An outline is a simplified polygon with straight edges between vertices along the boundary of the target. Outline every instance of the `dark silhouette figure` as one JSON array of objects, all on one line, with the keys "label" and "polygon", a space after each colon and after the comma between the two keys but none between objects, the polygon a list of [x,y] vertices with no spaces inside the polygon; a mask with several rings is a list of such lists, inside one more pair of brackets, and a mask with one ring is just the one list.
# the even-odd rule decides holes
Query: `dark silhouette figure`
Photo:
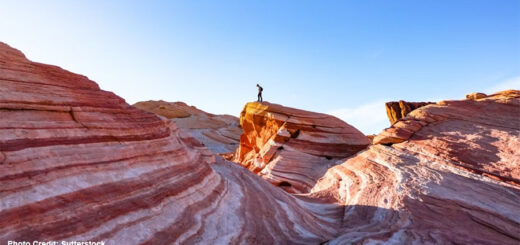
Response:
[{"label": "dark silhouette figure", "polygon": [[259,84],[255,85],[258,87],[258,97],[257,102],[263,102],[262,94],[263,90],[263,89]]}]

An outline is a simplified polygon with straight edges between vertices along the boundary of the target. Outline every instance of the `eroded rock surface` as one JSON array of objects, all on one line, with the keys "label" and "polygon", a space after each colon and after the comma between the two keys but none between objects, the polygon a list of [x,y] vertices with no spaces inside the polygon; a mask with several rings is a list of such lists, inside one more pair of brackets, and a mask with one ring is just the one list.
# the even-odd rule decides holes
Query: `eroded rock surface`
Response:
[{"label": "eroded rock surface", "polygon": [[244,131],[241,137],[240,146],[235,155],[235,161],[272,183],[282,187],[289,192],[300,193],[308,192],[319,178],[340,159],[350,156],[365,148],[370,144],[370,140],[358,130],[344,122],[330,115],[300,110],[266,102],[261,103],[253,102],[245,105],[240,117],[240,123]]},{"label": "eroded rock surface", "polygon": [[128,105],[119,97],[112,93],[100,90],[96,83],[83,76],[71,73],[57,67],[28,61],[20,52],[0,42],[0,218],[0,245],[11,241],[104,241],[108,244],[211,244],[245,243],[250,244],[286,244],[294,242],[316,244],[333,238],[337,234],[336,225],[341,216],[341,207],[335,204],[298,199],[275,187],[240,166],[217,158],[190,135],[178,129],[174,123]]},{"label": "eroded rock surface", "polygon": [[[331,240],[330,244],[377,241],[402,244],[420,243],[449,244],[518,244],[520,240],[520,135],[520,91],[508,90],[478,99],[455,101],[445,101],[415,110],[376,137],[375,141],[394,143],[389,146],[378,144],[330,169],[312,190],[312,195],[333,197],[344,202],[346,208],[343,220],[344,228],[338,238]],[[363,232],[359,232],[359,225],[365,225]],[[372,208],[359,208],[360,204]]]},{"label": "eroded rock surface", "polygon": [[389,102],[385,103],[385,107],[386,109],[387,115],[391,124],[393,124],[400,119],[406,117],[407,114],[416,109],[429,104],[434,104],[431,102],[408,102],[401,100],[398,102]]},{"label": "eroded rock surface", "polygon": [[[365,243],[412,244],[517,244],[520,240],[520,191],[519,186],[500,181],[453,166],[451,159],[428,154],[419,150],[421,144],[414,141],[391,146],[373,145],[367,150],[330,169],[312,190],[314,197],[333,197],[341,201],[345,206],[344,216],[338,237],[330,241],[329,244]],[[518,168],[518,161],[514,167]]]},{"label": "eroded rock surface", "polygon": [[[347,137],[350,127],[326,116],[269,104],[269,110],[253,102],[250,109],[263,116],[244,117],[251,134],[243,136],[251,149],[261,149],[268,141],[283,142],[293,155],[302,154],[300,160],[309,160],[308,155],[320,158],[333,157],[347,157],[328,169],[307,194],[292,195],[269,183],[247,169],[216,156],[185,131],[181,130],[170,120],[163,120],[153,114],[134,108],[112,93],[104,91],[86,77],[68,72],[57,67],[30,62],[18,51],[0,42],[0,218],[0,245],[10,241],[58,240],[77,241],[104,241],[108,244],[377,244],[516,244],[520,242],[519,125],[520,91],[510,90],[473,100],[446,101],[416,109],[393,125],[413,132],[405,137],[380,134],[376,138],[390,136],[401,140],[387,145],[376,144],[352,156],[340,152],[354,144],[336,144],[344,138],[356,138],[356,131]],[[299,168],[295,176],[306,175],[305,171],[316,171],[311,168]],[[245,151],[241,157],[246,160],[249,151]]]},{"label": "eroded rock surface", "polygon": [[508,90],[478,99],[445,101],[417,109],[374,138],[374,144],[393,144],[411,140],[415,145],[420,144],[421,150],[426,154],[436,155],[452,160],[452,164],[480,174],[484,174],[504,180],[520,183],[520,168],[513,166],[518,166],[520,159],[518,159],[520,146],[519,138],[520,132],[520,90]]},{"label": "eroded rock surface", "polygon": [[173,121],[180,130],[184,130],[190,133],[196,139],[212,151],[216,153],[227,153],[234,152],[238,147],[242,130],[239,126],[239,118],[229,115],[216,115],[205,112],[193,106],[189,106],[182,102],[148,101],[135,103],[134,106],[140,109],[151,112]]}]

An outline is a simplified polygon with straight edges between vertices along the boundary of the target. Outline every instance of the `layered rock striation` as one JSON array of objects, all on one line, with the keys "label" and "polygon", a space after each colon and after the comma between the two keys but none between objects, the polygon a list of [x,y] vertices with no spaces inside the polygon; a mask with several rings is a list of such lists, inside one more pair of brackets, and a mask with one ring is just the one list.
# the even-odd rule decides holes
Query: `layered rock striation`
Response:
[{"label": "layered rock striation", "polygon": [[[58,67],[31,62],[20,52],[0,42],[0,218],[0,245],[12,241],[104,241],[108,244],[443,244],[518,244],[520,240],[520,152],[520,91],[510,90],[483,97],[479,95],[460,101],[445,101],[416,109],[374,138],[375,144],[361,151],[369,142],[360,132],[333,117],[265,103],[246,104],[241,120],[245,133],[241,137],[241,146],[236,156],[252,170],[261,165],[272,173],[289,172],[281,177],[294,184],[282,187],[298,193],[297,186],[303,183],[312,189],[306,194],[290,194],[266,181],[242,166],[223,160],[205,147],[187,131],[179,129],[176,123],[128,105],[118,96],[102,90],[86,77],[68,72]],[[314,159],[327,159],[340,158],[318,176]],[[269,165],[291,159],[284,169]],[[308,181],[307,176],[318,179]]]},{"label": "layered rock striation", "polygon": [[350,156],[367,147],[370,143],[369,139],[358,130],[344,122],[330,115],[300,110],[266,102],[261,103],[255,102],[246,104],[240,116],[240,123],[243,129],[243,133],[241,137],[240,146],[235,155],[235,161],[272,183],[294,193],[303,193],[308,192],[319,178],[340,159]]},{"label": "layered rock striation", "polygon": [[205,112],[193,106],[189,106],[182,102],[148,101],[135,103],[134,106],[140,109],[154,113],[162,117],[173,121],[179,129],[189,132],[196,139],[213,152],[221,154],[234,152],[238,147],[242,130],[240,127],[238,118],[230,115],[216,115]]},{"label": "layered rock striation", "polygon": [[[330,169],[312,190],[313,195],[333,197],[346,205],[342,233],[329,244],[360,243],[379,241],[402,244],[424,243],[439,244],[516,244],[520,242],[520,154],[520,91],[509,90],[476,99],[457,101],[445,101],[416,109],[376,137],[375,143],[387,140],[391,141],[391,146],[380,144],[373,145],[367,150]],[[359,208],[363,204],[368,208]],[[363,224],[363,231],[358,230]]]},{"label": "layered rock striation", "polygon": [[415,110],[375,137],[374,144],[394,144],[412,140],[413,144],[409,149],[416,148],[425,154],[434,155],[451,160],[451,165],[463,168],[469,171],[494,177],[506,181],[520,183],[519,153],[520,145],[519,139],[520,131],[520,90],[509,90],[476,99],[444,101]]},{"label": "layered rock striation", "polygon": [[86,77],[68,72],[58,67],[31,62],[20,52],[0,42],[0,216],[0,245],[11,241],[104,241],[108,244],[230,244],[237,243],[260,244],[317,243],[334,238],[337,232],[336,225],[341,216],[341,206],[296,198],[275,187],[241,167],[218,158],[189,134],[179,129],[174,123],[128,105],[118,96],[102,90]]}]

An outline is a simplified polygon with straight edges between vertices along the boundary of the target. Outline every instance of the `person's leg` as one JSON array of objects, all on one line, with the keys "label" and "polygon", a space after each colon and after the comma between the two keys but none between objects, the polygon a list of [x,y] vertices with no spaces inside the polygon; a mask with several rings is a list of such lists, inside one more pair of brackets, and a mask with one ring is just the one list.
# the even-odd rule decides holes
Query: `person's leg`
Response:
[{"label": "person's leg", "polygon": [[260,102],[263,102],[263,98],[261,93],[259,96],[260,96]]},{"label": "person's leg", "polygon": [[261,95],[259,93],[257,96],[257,102],[260,102]]}]

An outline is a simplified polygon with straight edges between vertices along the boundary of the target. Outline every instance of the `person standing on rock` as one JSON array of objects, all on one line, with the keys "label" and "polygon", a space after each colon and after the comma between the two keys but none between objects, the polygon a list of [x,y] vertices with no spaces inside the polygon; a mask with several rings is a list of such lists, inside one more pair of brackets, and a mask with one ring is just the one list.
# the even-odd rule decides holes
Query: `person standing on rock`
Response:
[{"label": "person standing on rock", "polygon": [[262,94],[263,90],[263,89],[259,84],[255,85],[258,87],[258,97],[257,102],[263,102]]}]

